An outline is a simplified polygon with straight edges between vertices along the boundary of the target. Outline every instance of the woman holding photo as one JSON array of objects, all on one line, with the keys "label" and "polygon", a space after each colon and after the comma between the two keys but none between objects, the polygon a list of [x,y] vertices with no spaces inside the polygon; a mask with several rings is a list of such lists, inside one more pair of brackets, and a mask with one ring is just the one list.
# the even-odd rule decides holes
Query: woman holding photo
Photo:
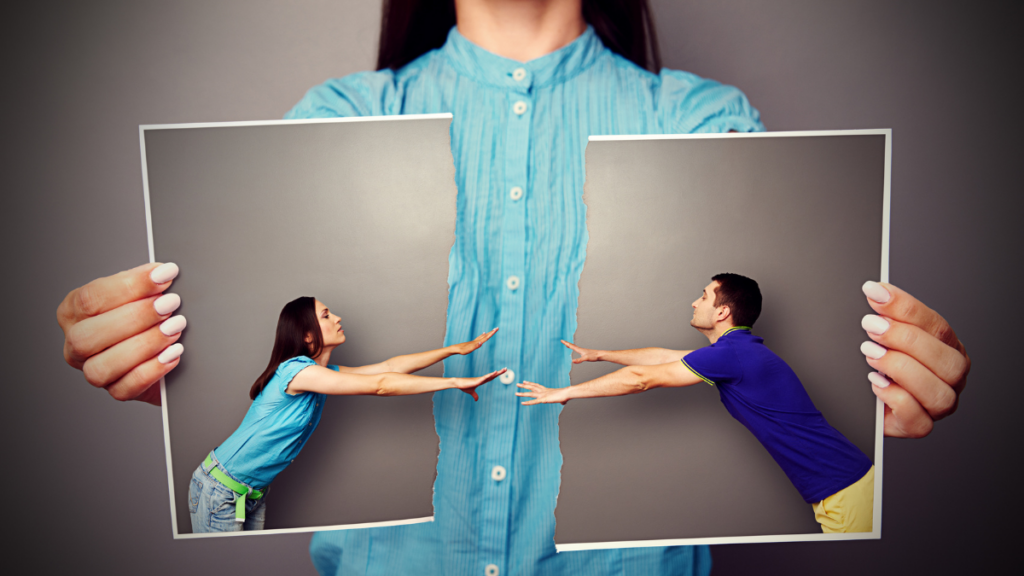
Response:
[{"label": "woman holding photo", "polygon": [[344,367],[327,364],[332,351],[347,340],[339,317],[313,297],[300,297],[286,304],[280,314],[270,362],[248,392],[253,402],[238,429],[209,455],[193,474],[189,491],[189,506],[193,533],[259,530],[264,527],[267,489],[277,475],[293,462],[319,423],[326,395],[371,395],[388,396],[418,394],[448,389],[458,389],[478,399],[476,388],[504,373],[505,368],[477,378],[439,378],[410,375],[453,355],[472,353],[495,334],[496,328],[470,341],[435,350],[394,357],[376,364],[359,367]]},{"label": "woman holding photo", "polygon": [[[384,5],[376,71],[353,74],[315,86],[285,117],[294,119],[452,112],[451,140],[458,190],[456,240],[451,255],[446,342],[461,342],[487,325],[503,328],[494,345],[481,354],[447,360],[446,373],[470,375],[496,364],[509,367],[508,381],[568,382],[570,355],[558,340],[570,340],[576,329],[577,285],[585,258],[587,238],[583,194],[585,146],[589,135],[749,132],[764,130],[759,114],[740,90],[685,72],[661,68],[651,11],[644,0],[387,0]],[[711,554],[706,546],[605,550],[556,554],[553,537],[562,458],[558,445],[558,409],[520,411],[513,387],[492,388],[469,412],[450,394],[435,395],[435,416],[442,448],[435,485],[436,521],[417,525],[318,533],[310,547],[314,565],[321,574],[409,573],[478,574],[709,574]],[[117,399],[160,403],[158,380],[179,364],[178,333],[169,322],[178,301],[159,301],[178,271],[173,265],[153,263],[98,280],[71,292],[57,311],[65,336],[64,359]],[[953,412],[970,368],[965,350],[943,317],[895,286],[871,282],[864,288],[867,303],[880,318],[866,325],[867,337],[878,344],[865,359],[877,371],[869,390],[886,403],[885,435],[917,438],[929,434],[935,421]],[[952,355],[958,371],[939,370]]]}]

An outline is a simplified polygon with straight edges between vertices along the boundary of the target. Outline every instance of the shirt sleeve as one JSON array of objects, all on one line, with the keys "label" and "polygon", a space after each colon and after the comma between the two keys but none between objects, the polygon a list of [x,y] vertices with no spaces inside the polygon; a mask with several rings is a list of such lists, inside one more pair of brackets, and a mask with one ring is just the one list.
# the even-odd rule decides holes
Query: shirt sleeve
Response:
[{"label": "shirt sleeve", "polygon": [[[295,376],[302,370],[309,366],[315,365],[314,361],[308,357],[304,356],[299,356],[288,360],[280,364],[274,376],[274,385],[278,387],[280,391],[287,396],[292,396],[287,394],[287,387]],[[302,392],[293,395],[297,396]]]},{"label": "shirt sleeve", "polygon": [[300,101],[289,111],[285,114],[285,119],[302,119],[389,115],[397,113],[397,107],[400,97],[393,71],[389,70],[356,73],[342,78],[332,79],[310,89]]},{"label": "shirt sleeve", "polygon": [[765,130],[758,110],[751,106],[746,96],[736,87],[725,85],[682,71],[663,69],[660,74],[659,106],[667,133],[687,134],[692,133],[757,132]]},{"label": "shirt sleeve", "polygon": [[740,373],[732,351],[725,347],[712,345],[690,352],[681,361],[687,368],[708,384],[715,385],[734,383],[739,379]]}]

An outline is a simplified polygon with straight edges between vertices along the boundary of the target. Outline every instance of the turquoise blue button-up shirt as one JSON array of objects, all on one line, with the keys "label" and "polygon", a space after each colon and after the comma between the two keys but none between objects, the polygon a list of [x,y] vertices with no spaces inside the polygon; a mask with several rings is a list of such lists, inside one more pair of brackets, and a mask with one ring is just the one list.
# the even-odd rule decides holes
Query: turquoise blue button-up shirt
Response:
[{"label": "turquoise blue button-up shirt", "polygon": [[[266,488],[298,455],[318,425],[322,414],[326,395],[312,392],[293,394],[286,393],[289,384],[300,371],[317,363],[307,356],[299,356],[282,362],[251,405],[238,429],[214,450],[214,454],[223,467],[237,479],[251,487],[258,489]],[[328,365],[332,369],[338,371],[338,366]]]},{"label": "turquoise blue button-up shirt", "polygon": [[[359,73],[313,87],[285,118],[300,118],[452,112],[451,143],[458,189],[456,241],[449,258],[449,302],[446,344],[462,342],[496,326],[501,328],[490,344],[471,355],[446,359],[445,374],[466,377],[508,366],[517,382],[528,380],[555,386],[569,385],[570,353],[558,340],[571,340],[576,328],[577,286],[585,258],[584,152],[588,135],[686,133],[764,130],[758,114],[739,90],[683,72],[665,70],[655,76],[608,50],[591,29],[560,50],[526,63],[505,59],[471,43],[453,28],[444,46],[426,54],[399,70]],[[711,567],[708,547],[649,548],[556,553],[554,545],[555,509],[562,460],[558,445],[559,405],[522,407],[515,395],[516,387],[495,382],[479,389],[479,403],[457,390],[435,393],[434,414],[441,445],[434,497],[435,522],[401,527],[318,533],[311,544],[312,560],[321,574],[442,574],[446,575],[623,574],[707,574]]]}]

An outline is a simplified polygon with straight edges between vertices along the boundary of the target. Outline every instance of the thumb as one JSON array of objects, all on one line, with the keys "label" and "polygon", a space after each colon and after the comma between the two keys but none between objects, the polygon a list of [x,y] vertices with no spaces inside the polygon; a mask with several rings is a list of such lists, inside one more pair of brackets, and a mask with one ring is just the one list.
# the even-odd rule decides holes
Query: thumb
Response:
[{"label": "thumb", "polygon": [[879,373],[875,372],[869,375],[872,385],[872,391],[887,407],[884,419],[884,432],[885,436],[919,438],[929,434],[933,426],[933,422],[930,416],[915,398],[903,388]]}]

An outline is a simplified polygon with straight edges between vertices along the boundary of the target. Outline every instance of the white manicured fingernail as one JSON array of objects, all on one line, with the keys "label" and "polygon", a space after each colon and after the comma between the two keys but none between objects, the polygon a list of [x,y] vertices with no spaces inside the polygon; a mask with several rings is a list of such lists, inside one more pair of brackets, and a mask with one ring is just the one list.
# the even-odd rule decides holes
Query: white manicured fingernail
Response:
[{"label": "white manicured fingernail", "polygon": [[884,388],[889,386],[891,382],[890,380],[880,373],[876,372],[870,372],[868,376],[869,381],[874,385],[880,388]]},{"label": "white manicured fingernail", "polygon": [[891,297],[890,293],[879,283],[872,281],[866,281],[862,287],[862,291],[868,298],[878,303],[885,303],[889,301]]},{"label": "white manicured fingernail", "polygon": [[171,317],[171,318],[163,322],[160,326],[160,331],[167,336],[171,336],[180,332],[186,327],[187,323],[186,318],[181,315]]},{"label": "white manicured fingernail", "polygon": [[164,350],[158,357],[158,361],[164,364],[169,363],[181,356],[184,350],[183,344],[175,343]]},{"label": "white manicured fingernail", "polygon": [[887,349],[874,342],[866,341],[860,347],[862,353],[866,356],[873,359],[879,359],[884,356],[887,351]]},{"label": "white manicured fingernail", "polygon": [[171,293],[163,295],[155,300],[153,304],[156,311],[159,315],[166,315],[171,313],[178,309],[181,303],[180,297],[176,294]]},{"label": "white manicured fingernail", "polygon": [[890,323],[880,316],[869,314],[863,317],[862,322],[862,328],[871,334],[880,335],[884,334],[890,328]]},{"label": "white manicured fingernail", "polygon": [[173,263],[166,263],[157,267],[151,272],[150,277],[153,282],[157,284],[162,284],[172,280],[179,274],[179,269],[177,265]]}]

